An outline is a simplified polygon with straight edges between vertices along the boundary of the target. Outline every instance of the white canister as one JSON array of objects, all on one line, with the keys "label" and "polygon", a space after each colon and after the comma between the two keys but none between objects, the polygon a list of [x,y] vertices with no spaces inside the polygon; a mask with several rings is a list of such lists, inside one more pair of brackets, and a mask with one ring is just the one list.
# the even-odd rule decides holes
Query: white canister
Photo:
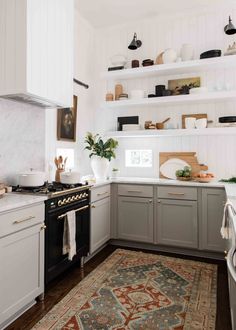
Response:
[{"label": "white canister", "polygon": [[163,54],[162,59],[163,57],[163,63],[165,64],[172,63],[176,62],[177,58],[177,53],[174,49],[168,48],[170,49],[166,49]]},{"label": "white canister", "polygon": [[205,128],[207,127],[207,118],[200,118],[202,119],[197,119],[195,123],[195,127],[198,129]]},{"label": "white canister", "polygon": [[62,172],[60,175],[61,183],[64,184],[73,184],[71,185],[75,184],[80,183],[80,173],[75,171],[71,171],[69,172]]},{"label": "white canister", "polygon": [[195,127],[196,122],[196,118],[192,117],[186,117],[185,120],[185,128],[188,129],[194,129]]},{"label": "white canister", "polygon": [[183,44],[180,51],[180,54],[182,61],[186,61],[193,60],[194,56],[194,50],[192,45],[190,44]]},{"label": "white canister", "polygon": [[144,98],[144,91],[142,90],[132,90],[130,93],[130,98],[133,99],[140,99]]}]

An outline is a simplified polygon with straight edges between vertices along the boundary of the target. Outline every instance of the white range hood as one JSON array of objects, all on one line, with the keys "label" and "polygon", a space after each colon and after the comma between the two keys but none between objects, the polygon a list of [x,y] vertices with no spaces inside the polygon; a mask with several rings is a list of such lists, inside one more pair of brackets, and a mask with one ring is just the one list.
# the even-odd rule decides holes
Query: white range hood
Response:
[{"label": "white range hood", "polygon": [[74,0],[0,0],[0,20],[1,24],[0,35],[1,42],[0,49],[0,97],[19,102],[29,103],[43,107],[69,107],[73,105],[73,56],[74,50],[73,29],[74,7]]}]

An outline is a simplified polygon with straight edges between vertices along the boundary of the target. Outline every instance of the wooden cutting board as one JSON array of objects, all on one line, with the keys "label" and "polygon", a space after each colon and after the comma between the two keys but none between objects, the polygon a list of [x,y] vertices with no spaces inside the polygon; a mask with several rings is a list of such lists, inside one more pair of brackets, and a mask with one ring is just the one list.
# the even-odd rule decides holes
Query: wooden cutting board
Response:
[{"label": "wooden cutting board", "polygon": [[[159,170],[161,166],[161,165],[171,158],[175,158],[180,159],[186,162],[190,165],[192,169],[192,173],[194,174],[198,173],[203,170],[203,171],[207,171],[209,167],[203,164],[199,164],[197,159],[196,152],[160,152],[159,155]],[[160,174],[160,178],[165,178],[161,173]]]},{"label": "wooden cutting board", "polygon": [[185,126],[185,118],[189,117],[199,119],[206,118],[206,119],[208,118],[207,114],[185,114],[183,115],[182,116],[182,127],[183,129],[187,128]]}]

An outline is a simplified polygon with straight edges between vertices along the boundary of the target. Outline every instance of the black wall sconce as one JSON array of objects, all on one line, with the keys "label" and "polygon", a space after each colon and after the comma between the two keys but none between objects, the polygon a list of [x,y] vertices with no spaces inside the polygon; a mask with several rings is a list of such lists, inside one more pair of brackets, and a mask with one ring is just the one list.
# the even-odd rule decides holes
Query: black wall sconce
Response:
[{"label": "black wall sconce", "polygon": [[133,39],[128,47],[128,49],[132,50],[136,50],[137,48],[141,47],[142,43],[142,42],[141,40],[137,40],[137,35],[135,32],[134,35]]},{"label": "black wall sconce", "polygon": [[229,23],[224,27],[224,31],[227,35],[231,35],[236,33],[236,29],[234,25],[233,26],[231,18],[229,15]]}]

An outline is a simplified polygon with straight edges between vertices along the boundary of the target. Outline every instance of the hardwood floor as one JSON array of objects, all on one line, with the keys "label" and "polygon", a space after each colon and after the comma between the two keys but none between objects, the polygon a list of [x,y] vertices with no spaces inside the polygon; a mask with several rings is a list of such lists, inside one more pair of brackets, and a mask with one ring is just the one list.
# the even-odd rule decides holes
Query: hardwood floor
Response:
[{"label": "hardwood floor", "polygon": [[[119,247],[110,245],[106,247],[86,264],[85,264],[83,272],[79,267],[75,267],[71,270],[61,276],[49,285],[46,291],[44,302],[39,302],[35,305],[9,326],[5,330],[29,330],[56,304],[79,282],[111,254],[111,253]],[[194,257],[188,257],[179,255],[175,255],[167,253],[162,253],[160,254],[171,256],[176,256],[181,258],[201,261],[218,264],[218,279],[217,302],[217,307],[216,330],[231,330],[230,314],[229,305],[228,288],[226,262],[222,261],[218,261]],[[145,251],[152,253],[159,253],[151,251]]]}]

